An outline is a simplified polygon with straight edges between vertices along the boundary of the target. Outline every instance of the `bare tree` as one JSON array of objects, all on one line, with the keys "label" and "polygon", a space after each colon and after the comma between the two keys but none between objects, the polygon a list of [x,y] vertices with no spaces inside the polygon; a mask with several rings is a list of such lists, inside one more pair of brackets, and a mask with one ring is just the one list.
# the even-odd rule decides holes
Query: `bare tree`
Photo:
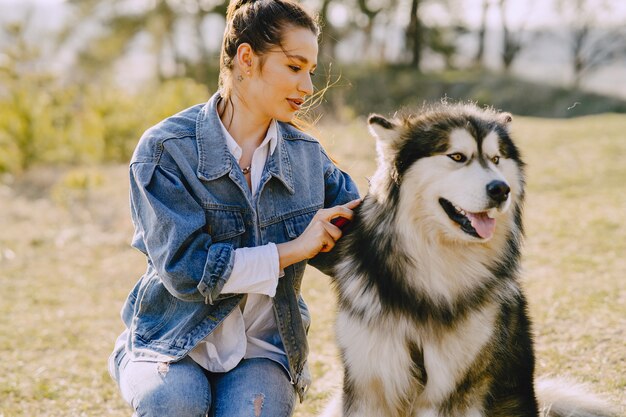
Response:
[{"label": "bare tree", "polygon": [[406,30],[406,36],[407,50],[410,51],[411,57],[410,66],[419,70],[420,66],[424,39],[424,27],[419,12],[421,0],[411,0],[410,19],[409,24]]},{"label": "bare tree", "polygon": [[[454,11],[458,8],[459,0],[410,0],[409,22],[405,30],[405,39],[407,62],[413,68],[420,70],[424,54],[427,51],[439,56],[443,59],[447,68],[454,67],[453,59],[457,50],[456,39],[461,34],[467,33],[467,28],[459,14]],[[440,19],[431,20],[425,17],[429,6],[437,6],[438,16],[446,16]]]},{"label": "bare tree", "polygon": [[338,42],[339,38],[336,28],[330,23],[329,16],[329,10],[332,0],[323,0],[320,8],[319,15],[324,30],[322,32],[320,42],[320,50],[322,59],[334,60],[335,48]]},{"label": "bare tree", "polygon": [[[320,56],[322,60],[332,59],[335,55],[337,45],[344,39],[349,38],[353,35],[358,33],[363,40],[357,60],[364,62],[373,60],[377,62],[384,60],[385,52],[385,43],[381,36],[377,36],[388,28],[397,27],[396,14],[399,0],[321,0],[318,5],[319,15],[323,28],[321,35],[320,50]],[[341,15],[341,19],[333,19],[333,12]]]},{"label": "bare tree", "polygon": [[[227,2],[199,2],[195,0],[156,0],[144,3],[143,9],[129,9],[129,2],[122,0],[113,0],[106,2],[95,0],[69,0],[68,2],[79,10],[78,18],[67,31],[66,36],[70,37],[79,33],[84,22],[91,24],[98,21],[104,30],[79,53],[79,59],[83,69],[90,74],[101,73],[102,68],[113,63],[124,54],[133,43],[142,35],[146,35],[150,41],[151,51],[157,60],[157,74],[160,79],[182,76],[191,76],[206,75],[209,64],[209,55],[202,37],[201,26],[205,17],[211,13],[225,14]],[[195,38],[181,49],[181,43],[177,41],[178,29],[183,26],[191,29],[187,35]],[[192,53],[195,57],[190,57],[189,50],[194,49]]]},{"label": "bare tree", "polygon": [[524,21],[519,29],[513,30],[508,20],[506,10],[507,12],[507,6],[508,0],[498,0],[497,4],[500,10],[502,27],[502,33],[503,39],[501,55],[502,63],[505,71],[509,71],[514,61],[517,57],[522,49],[523,49],[524,43],[523,39],[525,27],[528,21]]},{"label": "bare tree", "polygon": [[598,15],[601,12],[609,16],[616,9],[617,1],[605,0],[599,5],[597,1],[581,0],[559,0],[557,6],[560,13],[566,21],[568,42],[574,86],[578,86],[586,76],[602,67],[610,64],[626,57],[626,22],[607,24],[602,24],[603,16]]},{"label": "bare tree", "polygon": [[478,33],[478,48],[473,60],[476,67],[482,67],[485,50],[485,46],[487,26],[487,15],[490,5],[490,0],[482,0],[481,16],[480,25]]},{"label": "bare tree", "polygon": [[370,6],[368,0],[356,0],[360,11],[365,15],[367,19],[367,23],[364,29],[368,44],[371,44],[372,33],[373,29],[374,22],[377,16],[383,9],[379,7],[378,8],[374,8]]},{"label": "bare tree", "polygon": [[[380,10],[374,11],[370,11],[365,0],[345,1],[321,0],[318,14],[321,22],[322,28],[320,44],[320,50],[321,60],[330,62],[334,60],[337,46],[343,38],[354,31],[359,31],[363,30],[362,25],[357,24],[357,20],[364,17],[367,22],[365,26],[365,31],[367,37],[371,32],[372,20]],[[337,11],[333,6],[345,7],[350,9],[351,13],[347,14],[347,19],[342,19],[340,27],[333,23],[332,14]],[[342,16],[346,11],[341,11]]]}]

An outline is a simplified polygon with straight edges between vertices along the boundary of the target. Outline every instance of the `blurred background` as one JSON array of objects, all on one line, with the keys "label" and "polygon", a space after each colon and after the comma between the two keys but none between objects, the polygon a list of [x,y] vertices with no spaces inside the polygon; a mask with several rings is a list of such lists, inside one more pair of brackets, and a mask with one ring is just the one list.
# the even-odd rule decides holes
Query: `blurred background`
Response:
[{"label": "blurred background", "polygon": [[[319,108],[320,113],[342,121],[372,112],[391,112],[401,106],[418,104],[443,97],[476,101],[522,115],[566,117],[605,112],[626,112],[626,2],[619,0],[305,0],[306,7],[318,13],[324,29],[320,42],[318,89],[332,84]],[[141,131],[161,118],[203,100],[216,89],[219,52],[227,0],[0,0],[0,172],[19,172],[38,162],[55,163],[126,161]]]},{"label": "blurred background", "polygon": [[[536,336],[537,374],[564,376],[588,383],[592,390],[606,395],[622,416],[626,411],[626,171],[626,0],[306,0],[306,7],[318,13],[323,26],[315,88],[329,87],[307,116],[318,121],[315,134],[365,195],[375,164],[375,148],[364,121],[368,113],[392,114],[399,109],[445,98],[474,101],[514,113],[513,133],[527,164],[526,238],[523,279]],[[127,416],[131,414],[108,374],[106,360],[123,326],[118,313],[130,289],[145,270],[145,258],[129,245],[133,232],[128,201],[128,160],[143,131],[163,118],[209,98],[217,86],[218,59],[227,3],[219,0],[0,0],[0,358],[0,417],[27,416]],[[312,313],[309,362],[315,381],[306,402],[297,406],[295,417],[314,417],[341,382],[341,368],[333,339],[334,301],[327,276],[308,268],[302,291]]]}]

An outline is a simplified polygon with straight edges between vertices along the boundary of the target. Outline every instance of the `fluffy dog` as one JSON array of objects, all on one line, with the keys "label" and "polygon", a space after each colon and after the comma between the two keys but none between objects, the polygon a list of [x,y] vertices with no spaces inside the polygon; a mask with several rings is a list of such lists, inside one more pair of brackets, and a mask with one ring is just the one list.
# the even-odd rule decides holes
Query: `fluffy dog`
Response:
[{"label": "fluffy dog", "polygon": [[550,380],[541,385],[535,383],[533,343],[526,300],[519,285],[520,251],[523,236],[524,164],[509,131],[512,115],[467,104],[441,104],[416,115],[390,120],[376,114],[369,118],[370,130],[377,140],[378,167],[370,182],[370,190],[335,249],[338,256],[333,281],[338,297],[337,338],[344,367],[343,398],[336,410],[327,410],[325,414],[349,417],[496,417],[579,416],[608,416],[612,413],[601,400]]}]

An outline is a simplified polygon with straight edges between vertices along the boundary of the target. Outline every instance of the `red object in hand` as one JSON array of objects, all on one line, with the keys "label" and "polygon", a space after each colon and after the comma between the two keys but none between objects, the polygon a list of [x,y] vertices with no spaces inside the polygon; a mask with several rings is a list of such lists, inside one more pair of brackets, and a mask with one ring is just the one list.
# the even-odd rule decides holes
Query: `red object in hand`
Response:
[{"label": "red object in hand", "polygon": [[343,217],[338,217],[331,219],[331,221],[330,222],[337,227],[341,229],[343,229],[349,222],[349,220]]}]

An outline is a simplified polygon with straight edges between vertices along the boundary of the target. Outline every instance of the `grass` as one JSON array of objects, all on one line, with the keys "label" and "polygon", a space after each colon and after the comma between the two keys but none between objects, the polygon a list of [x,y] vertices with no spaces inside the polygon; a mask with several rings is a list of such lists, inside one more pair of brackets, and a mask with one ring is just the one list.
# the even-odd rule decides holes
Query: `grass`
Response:
[{"label": "grass", "polygon": [[[107,373],[106,360],[114,340],[122,328],[118,313],[128,291],[144,270],[144,259],[128,245],[131,234],[127,196],[127,171],[125,166],[101,166],[90,168],[36,168],[17,178],[5,177],[0,184],[0,317],[0,417],[21,416],[127,416],[131,414]],[[624,415],[626,403],[626,233],[623,218],[626,208],[626,116],[605,115],[566,120],[516,118],[513,132],[528,164],[528,198],[525,215],[527,235],[524,260],[524,280],[535,325],[539,374],[565,376],[589,383],[594,391],[605,394]],[[333,340],[334,302],[327,277],[310,268],[303,288],[314,319],[310,334],[311,353],[310,362],[315,380],[306,403],[298,405],[296,417],[314,416],[340,381],[341,373]],[[374,145],[362,120],[343,126],[321,126],[324,143],[343,169],[351,173],[364,193],[374,166]]]}]

